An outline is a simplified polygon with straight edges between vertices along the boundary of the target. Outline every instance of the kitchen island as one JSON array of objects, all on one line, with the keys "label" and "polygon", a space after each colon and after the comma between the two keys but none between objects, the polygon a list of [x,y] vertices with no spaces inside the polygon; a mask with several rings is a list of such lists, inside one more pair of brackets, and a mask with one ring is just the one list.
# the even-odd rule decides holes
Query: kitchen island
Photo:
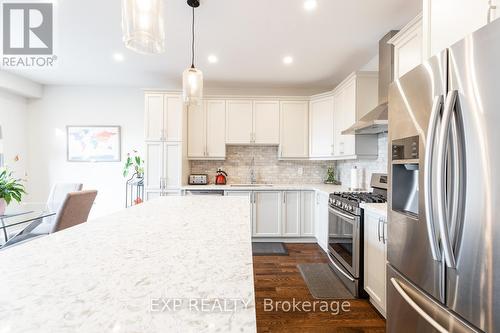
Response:
[{"label": "kitchen island", "polygon": [[246,199],[235,197],[162,197],[148,202],[21,245],[0,251],[0,332],[80,332],[84,333],[105,332],[256,332],[256,327],[249,204]]}]

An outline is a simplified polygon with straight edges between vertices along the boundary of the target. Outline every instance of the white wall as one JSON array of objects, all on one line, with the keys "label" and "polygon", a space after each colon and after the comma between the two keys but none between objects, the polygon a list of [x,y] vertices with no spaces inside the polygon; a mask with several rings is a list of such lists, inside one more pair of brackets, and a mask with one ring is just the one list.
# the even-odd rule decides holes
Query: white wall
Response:
[{"label": "white wall", "polygon": [[[43,99],[28,101],[28,128],[29,132],[28,153],[30,157],[29,169],[30,195],[30,201],[45,201],[51,186],[56,182],[82,182],[85,189],[95,189],[99,191],[96,201],[91,213],[91,218],[104,215],[117,210],[124,208],[125,196],[125,181],[122,176],[123,156],[133,149],[143,151],[143,124],[144,120],[143,91],[138,88],[121,88],[70,86],[45,86]],[[121,125],[122,143],[122,162],[104,163],[83,163],[67,162],[66,147],[66,125]]]},{"label": "white wall", "polygon": [[[5,164],[14,172],[16,177],[23,178],[25,177],[27,170],[28,155],[27,150],[27,134],[26,130],[27,122],[27,103],[25,98],[12,94],[0,89],[0,124],[3,134],[3,140],[2,144],[4,152]],[[19,156],[20,160],[14,163],[15,156]]]}]

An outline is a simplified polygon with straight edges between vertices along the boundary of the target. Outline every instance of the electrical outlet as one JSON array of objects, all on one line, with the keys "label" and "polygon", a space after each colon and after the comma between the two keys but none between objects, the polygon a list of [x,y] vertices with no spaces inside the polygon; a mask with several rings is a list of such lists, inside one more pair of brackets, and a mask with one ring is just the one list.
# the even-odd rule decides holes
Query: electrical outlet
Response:
[{"label": "electrical outlet", "polygon": [[298,170],[298,175],[303,175],[303,167],[299,167]]}]

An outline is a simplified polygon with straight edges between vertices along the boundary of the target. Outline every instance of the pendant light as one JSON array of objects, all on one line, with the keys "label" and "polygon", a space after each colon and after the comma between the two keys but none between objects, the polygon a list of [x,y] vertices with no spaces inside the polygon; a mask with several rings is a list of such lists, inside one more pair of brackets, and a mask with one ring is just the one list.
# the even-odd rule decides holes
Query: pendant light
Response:
[{"label": "pendant light", "polygon": [[145,54],[156,54],[165,52],[165,36],[163,16],[163,0],[122,0],[122,20],[123,40],[126,47],[134,51]]},{"label": "pendant light", "polygon": [[194,66],[195,52],[195,19],[194,14],[195,8],[200,6],[199,0],[187,0],[188,5],[192,8],[192,49],[191,47],[192,55],[192,63],[190,68],[186,69],[183,73],[183,97],[184,103],[189,104],[193,104],[197,105],[201,104],[202,99],[203,95],[203,73],[198,69]]}]

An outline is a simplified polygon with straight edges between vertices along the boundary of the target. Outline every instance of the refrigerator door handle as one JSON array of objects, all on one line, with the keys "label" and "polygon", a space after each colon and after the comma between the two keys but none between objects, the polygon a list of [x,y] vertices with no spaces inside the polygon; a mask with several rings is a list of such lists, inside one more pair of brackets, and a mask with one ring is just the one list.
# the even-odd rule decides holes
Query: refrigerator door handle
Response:
[{"label": "refrigerator door handle", "polygon": [[449,230],[447,224],[448,219],[447,208],[447,196],[446,198],[447,180],[446,176],[447,170],[447,165],[448,145],[452,120],[453,120],[453,113],[458,93],[456,90],[448,92],[443,113],[441,130],[439,135],[438,146],[437,175],[437,204],[439,228],[442,241],[442,248],[447,266],[450,268],[456,268],[456,260],[454,254]]},{"label": "refrigerator door handle", "polygon": [[424,200],[427,230],[431,251],[432,257],[434,261],[441,261],[441,255],[436,234],[436,229],[434,221],[433,193],[432,188],[434,176],[433,171],[432,173],[437,130],[438,128],[438,120],[439,120],[443,102],[443,96],[439,95],[434,98],[426,140],[426,144],[427,146],[425,154],[424,175]]},{"label": "refrigerator door handle", "polygon": [[436,321],[420,307],[418,305],[403,289],[395,278],[391,278],[390,280],[392,284],[396,290],[405,301],[424,319],[440,333],[449,333],[449,331],[447,330]]}]

